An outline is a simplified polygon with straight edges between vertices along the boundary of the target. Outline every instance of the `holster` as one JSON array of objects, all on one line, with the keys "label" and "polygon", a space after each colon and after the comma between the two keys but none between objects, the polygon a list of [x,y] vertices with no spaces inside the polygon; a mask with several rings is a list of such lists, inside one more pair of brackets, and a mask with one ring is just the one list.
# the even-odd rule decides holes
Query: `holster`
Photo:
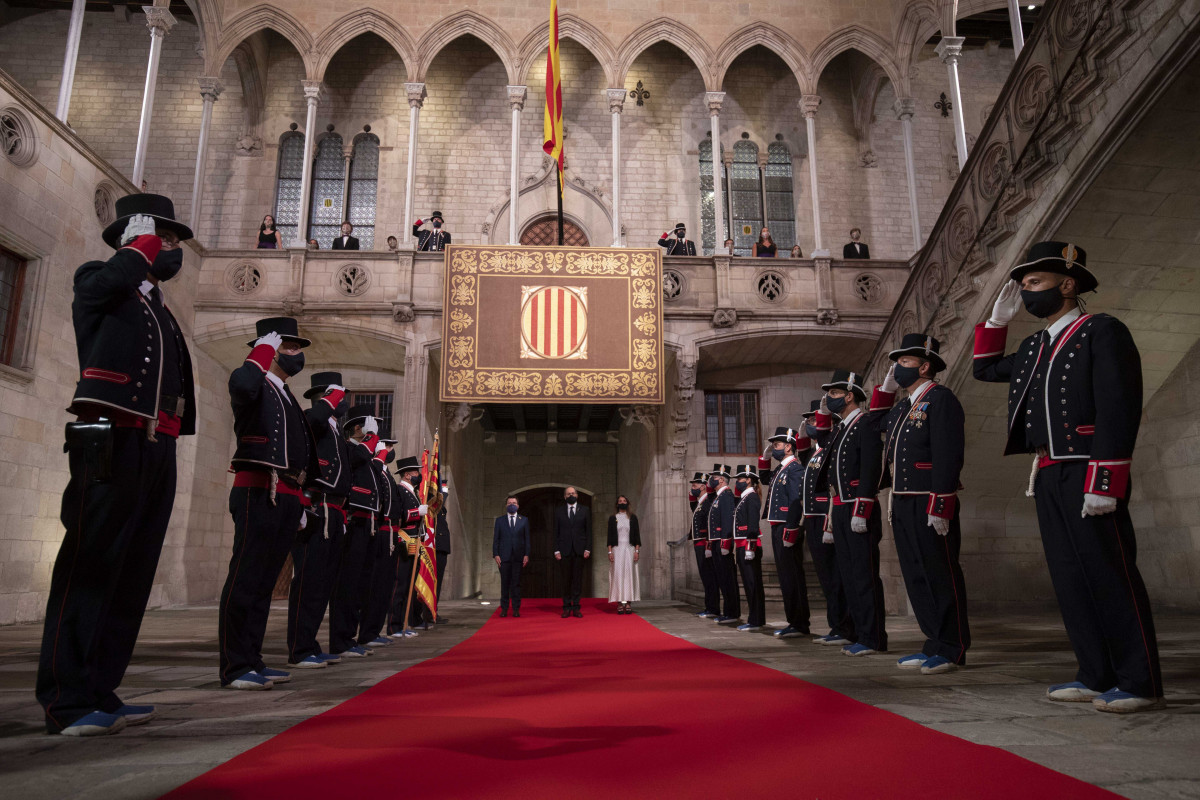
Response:
[{"label": "holster", "polygon": [[64,453],[77,453],[83,461],[85,472],[91,482],[100,483],[110,481],[112,474],[113,446],[113,423],[105,418],[92,422],[71,422],[66,424]]}]

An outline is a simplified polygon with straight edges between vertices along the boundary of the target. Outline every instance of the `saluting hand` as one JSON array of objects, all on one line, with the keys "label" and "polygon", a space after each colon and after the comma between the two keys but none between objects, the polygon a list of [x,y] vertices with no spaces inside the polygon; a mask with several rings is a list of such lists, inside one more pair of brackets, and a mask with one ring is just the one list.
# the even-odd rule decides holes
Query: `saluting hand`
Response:
[{"label": "saluting hand", "polygon": [[148,215],[140,214],[136,214],[130,218],[120,238],[120,244],[124,245],[143,235],[154,234],[156,230],[154,218]]},{"label": "saluting hand", "polygon": [[1002,287],[993,308],[989,323],[995,327],[1006,327],[1023,305],[1020,284],[1014,280],[1009,280]]},{"label": "saluting hand", "polygon": [[252,348],[265,344],[271,346],[273,349],[278,350],[282,343],[282,336],[276,332],[270,332],[256,340]]},{"label": "saluting hand", "polygon": [[818,409],[821,414],[827,416],[832,416],[827,405],[827,394],[822,394],[819,405]]},{"label": "saluting hand", "polygon": [[367,416],[363,423],[363,432],[366,434],[378,434],[379,430],[378,425],[378,421],[372,416]]},{"label": "saluting hand", "polygon": [[895,378],[895,372],[897,364],[894,362],[888,371],[879,389],[884,393],[893,394],[898,391],[900,387]]}]

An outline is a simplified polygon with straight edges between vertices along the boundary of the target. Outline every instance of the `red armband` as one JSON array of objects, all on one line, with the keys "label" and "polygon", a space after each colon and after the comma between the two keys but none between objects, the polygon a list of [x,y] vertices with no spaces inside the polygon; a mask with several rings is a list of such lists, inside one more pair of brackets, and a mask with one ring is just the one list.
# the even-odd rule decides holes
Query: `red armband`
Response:
[{"label": "red armband", "polygon": [[136,251],[146,259],[148,265],[152,264],[155,258],[160,251],[162,246],[162,241],[157,235],[151,234],[144,234],[137,237],[120,249],[130,249]]},{"label": "red armband", "polygon": [[770,467],[770,459],[760,457],[758,460],[758,469],[760,472],[768,470]]},{"label": "red armband", "polygon": [[1122,460],[1089,460],[1085,481],[1084,492],[1118,498],[1124,498],[1127,491],[1131,466],[1131,458]]},{"label": "red armband", "polygon": [[854,502],[852,516],[869,520],[875,503],[874,499],[866,498],[857,498]]},{"label": "red armband", "polygon": [[823,413],[818,410],[814,415],[810,424],[818,430],[824,431],[828,431],[832,429],[832,415]]},{"label": "red armband", "polygon": [[361,444],[365,446],[374,455],[375,447],[379,441],[379,437],[375,434],[369,434],[362,440]]},{"label": "red armband", "polygon": [[895,393],[884,392],[879,385],[873,389],[869,410],[876,411],[890,408],[894,405],[895,397]]},{"label": "red armband", "polygon": [[1007,337],[1007,327],[994,328],[988,327],[984,324],[980,324],[975,327],[974,354],[974,359],[1003,356]]},{"label": "red armband", "polygon": [[417,226],[419,226],[423,224],[423,220],[419,219],[414,223]]},{"label": "red armband", "polygon": [[336,409],[344,397],[345,393],[344,390],[332,390],[322,398],[331,406],[329,407]]},{"label": "red armband", "polygon": [[271,364],[275,357],[276,352],[275,348],[267,344],[262,344],[253,348],[246,360],[254,363],[260,367],[264,373],[268,372]]},{"label": "red armband", "polygon": [[799,528],[783,528],[782,539],[784,543],[793,544],[798,540],[799,532]]},{"label": "red armband", "polygon": [[930,493],[927,508],[927,515],[948,519],[952,519],[956,510],[957,504],[957,499],[956,494],[944,494]]},{"label": "red armband", "polygon": [[812,445],[810,438],[805,436],[798,438],[795,450],[797,454],[809,449],[811,449]]}]

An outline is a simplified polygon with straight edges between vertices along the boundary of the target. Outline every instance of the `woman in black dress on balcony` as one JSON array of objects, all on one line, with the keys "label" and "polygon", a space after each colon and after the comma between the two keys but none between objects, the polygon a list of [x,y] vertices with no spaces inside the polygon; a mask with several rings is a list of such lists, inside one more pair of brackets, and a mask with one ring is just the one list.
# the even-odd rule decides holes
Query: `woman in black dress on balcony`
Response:
[{"label": "woman in black dress on balcony", "polygon": [[275,221],[273,216],[269,214],[264,216],[258,237],[257,249],[282,249],[281,236],[275,225]]},{"label": "woman in black dress on balcony", "polygon": [[771,236],[769,229],[765,227],[761,229],[759,238],[752,247],[752,257],[776,257],[776,246]]}]

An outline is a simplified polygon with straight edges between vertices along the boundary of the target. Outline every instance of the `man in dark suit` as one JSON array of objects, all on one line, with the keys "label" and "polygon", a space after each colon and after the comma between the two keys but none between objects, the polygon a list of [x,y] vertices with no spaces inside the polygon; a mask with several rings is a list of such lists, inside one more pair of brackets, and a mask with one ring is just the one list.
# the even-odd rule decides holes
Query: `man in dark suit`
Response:
[{"label": "man in dark suit", "polygon": [[501,588],[500,617],[507,617],[510,598],[514,617],[520,617],[520,580],[522,568],[528,564],[528,555],[531,550],[529,519],[520,515],[518,499],[510,495],[506,500],[506,513],[494,519],[493,556],[501,572]]},{"label": "man in dark suit", "polygon": [[843,252],[843,259],[870,259],[869,246],[865,243],[861,242],[861,230],[858,228],[853,228],[850,232],[851,242],[844,245]]},{"label": "man in dark suit", "polygon": [[590,557],[592,536],[590,509],[581,507],[578,503],[578,494],[576,488],[569,485],[564,492],[565,504],[557,509],[555,515],[555,539],[556,543],[555,558],[563,563],[564,580],[563,619],[569,616],[582,617],[580,602],[584,561]]},{"label": "man in dark suit", "polygon": [[359,240],[351,235],[354,226],[347,221],[342,223],[341,228],[341,236],[335,238],[332,243],[332,250],[360,250]]}]

